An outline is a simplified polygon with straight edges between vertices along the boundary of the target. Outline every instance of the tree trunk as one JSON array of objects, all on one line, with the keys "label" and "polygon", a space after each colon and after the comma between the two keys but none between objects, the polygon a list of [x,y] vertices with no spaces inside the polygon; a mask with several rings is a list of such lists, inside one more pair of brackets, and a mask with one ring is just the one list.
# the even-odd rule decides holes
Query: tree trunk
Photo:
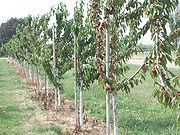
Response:
[{"label": "tree trunk", "polygon": [[57,90],[55,86],[55,109],[57,112]]},{"label": "tree trunk", "polygon": [[44,103],[45,101],[44,106],[45,107],[43,108],[48,109],[48,98],[49,94],[48,83],[48,77],[46,73],[45,74],[45,87],[44,85],[45,89],[45,96]]},{"label": "tree trunk", "polygon": [[81,128],[83,124],[83,111],[84,113],[83,106],[83,80],[81,80],[80,89],[80,114],[79,118],[80,122],[79,120],[80,124]]},{"label": "tree trunk", "polygon": [[109,91],[106,91],[106,135],[110,135],[110,95]]},{"label": "tree trunk", "polygon": [[49,89],[48,86],[49,88],[48,83],[48,77],[46,73],[45,76],[45,94],[47,99],[49,95]]},{"label": "tree trunk", "polygon": [[[53,66],[54,76],[57,80],[57,76],[56,61],[56,52],[55,37],[55,33],[56,35],[55,30],[55,26],[53,23]],[[60,107],[60,91],[58,87],[59,86],[55,86],[55,110],[58,111],[59,111]]]},{"label": "tree trunk", "polygon": [[24,59],[23,64],[23,75],[25,78],[26,80],[26,61]]},{"label": "tree trunk", "polygon": [[60,111],[61,103],[61,101],[60,90],[57,86],[57,111]]},{"label": "tree trunk", "polygon": [[24,69],[23,67],[24,71],[24,76],[26,80],[26,83],[28,79],[27,70],[27,65],[26,67],[27,64],[25,60],[24,61]]},{"label": "tree trunk", "polygon": [[[108,91],[106,91],[106,135],[110,135],[110,92]],[[106,34],[106,78],[109,79],[109,59],[110,45],[110,37],[107,29]]]},{"label": "tree trunk", "polygon": [[32,84],[32,69],[30,64],[28,65],[29,67],[29,80]]},{"label": "tree trunk", "polygon": [[36,75],[35,70],[32,70],[33,79],[33,83],[35,87],[36,85]]},{"label": "tree trunk", "polygon": [[29,68],[28,70],[28,63],[25,61],[24,69],[26,81],[28,81],[29,77],[28,72]]},{"label": "tree trunk", "polygon": [[74,36],[74,91],[75,105],[75,117],[76,125],[78,125],[78,108],[77,93],[77,57],[76,48],[77,47],[76,44],[75,34]]},{"label": "tree trunk", "polygon": [[37,92],[39,92],[40,83],[39,82],[39,70],[37,66],[36,67],[36,82],[37,88]]},{"label": "tree trunk", "polygon": [[114,125],[113,123],[114,127],[114,135],[118,135],[118,121],[117,108],[117,102],[116,97],[117,95],[114,91],[112,95],[112,99],[113,113],[113,121]]}]

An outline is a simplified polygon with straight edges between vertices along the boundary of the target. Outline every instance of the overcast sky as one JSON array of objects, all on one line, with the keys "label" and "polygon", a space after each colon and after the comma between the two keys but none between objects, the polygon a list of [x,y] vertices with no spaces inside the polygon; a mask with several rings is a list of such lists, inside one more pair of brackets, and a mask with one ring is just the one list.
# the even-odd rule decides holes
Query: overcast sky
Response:
[{"label": "overcast sky", "polygon": [[[0,24],[4,22],[5,22],[12,17],[16,17],[19,18],[28,16],[30,13],[30,15],[34,15],[43,14],[49,12],[49,11],[51,7],[56,5],[60,2],[64,2],[66,4],[69,11],[72,15],[74,4],[75,6],[76,0],[1,0],[0,9]],[[140,42],[148,44],[151,44],[152,42],[149,37],[150,37],[150,33],[149,33],[145,35],[145,36]]]}]

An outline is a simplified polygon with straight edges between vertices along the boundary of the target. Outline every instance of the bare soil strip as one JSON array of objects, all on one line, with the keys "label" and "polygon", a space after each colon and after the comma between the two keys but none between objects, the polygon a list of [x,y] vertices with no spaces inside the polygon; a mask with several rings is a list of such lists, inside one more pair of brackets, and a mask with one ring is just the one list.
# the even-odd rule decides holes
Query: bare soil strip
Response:
[{"label": "bare soil strip", "polygon": [[[44,103],[36,99],[38,98],[34,97],[31,101],[31,99],[25,99],[21,106],[25,106],[29,104],[29,103],[34,105],[36,109],[37,110],[35,114],[24,126],[24,128],[29,128],[29,129],[33,128],[33,127],[37,120],[41,125],[54,125],[58,126],[62,129],[62,133],[65,135],[104,135],[105,133],[105,123],[101,122],[96,118],[89,117],[88,114],[85,114],[84,117],[84,124],[82,128],[80,130],[79,126],[76,126],[75,123],[74,109],[74,105],[73,101],[70,101],[66,99],[63,97],[61,99],[62,104],[61,109],[59,112],[57,112],[53,109],[53,105],[47,110],[44,109]],[[31,91],[32,92],[35,88],[36,87],[27,84],[27,93]],[[19,75],[25,80],[22,75],[18,72]]]}]

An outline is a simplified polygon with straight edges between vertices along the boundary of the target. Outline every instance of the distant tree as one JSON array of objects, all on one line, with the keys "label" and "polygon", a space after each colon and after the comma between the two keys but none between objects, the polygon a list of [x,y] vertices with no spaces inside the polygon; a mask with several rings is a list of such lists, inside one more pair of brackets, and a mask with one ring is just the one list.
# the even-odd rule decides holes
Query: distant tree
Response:
[{"label": "distant tree", "polygon": [[18,25],[23,23],[23,19],[12,18],[10,19],[5,23],[2,23],[0,27],[0,46],[1,48],[2,44],[4,44],[8,42],[12,37],[14,34],[15,36],[16,30],[16,29]]}]

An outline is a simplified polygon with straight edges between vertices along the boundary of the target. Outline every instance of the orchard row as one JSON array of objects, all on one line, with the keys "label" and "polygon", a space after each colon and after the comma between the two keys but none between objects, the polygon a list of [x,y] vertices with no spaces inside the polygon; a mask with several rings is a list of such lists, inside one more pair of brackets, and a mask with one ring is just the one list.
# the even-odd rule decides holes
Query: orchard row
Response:
[{"label": "orchard row", "polygon": [[[105,89],[106,97],[106,134],[110,135],[110,98],[112,98],[114,129],[114,134],[118,135],[118,122],[116,104],[117,106],[116,97],[119,91],[123,91],[128,93],[136,85],[143,83],[146,77],[146,73],[149,72],[154,80],[155,87],[154,94],[159,102],[174,109],[179,112],[180,104],[179,76],[171,72],[167,67],[167,62],[175,63],[180,66],[180,49],[176,47],[176,58],[172,58],[171,53],[173,49],[172,45],[174,38],[178,36],[172,32],[168,35],[166,30],[170,15],[178,4],[178,0],[145,0],[141,2],[130,0],[92,0],[84,4],[83,0],[75,4],[74,11],[74,17],[70,19],[68,11],[62,2],[57,6],[52,8],[48,13],[37,17],[30,16],[26,18],[26,22],[17,28],[16,35],[4,46],[8,55],[20,63],[23,63],[24,67],[27,71],[29,80],[37,84],[36,95],[40,90],[40,82],[39,71],[42,70],[45,76],[45,95],[47,100],[49,96],[49,92],[47,86],[47,80],[50,80],[55,89],[54,93],[55,109],[60,111],[61,107],[61,93],[63,89],[62,79],[64,74],[68,71],[73,70],[74,80],[75,113],[76,129],[79,130],[83,125],[83,91],[88,90],[90,86],[94,81],[99,80],[99,84]],[[130,70],[126,62],[135,54],[142,51],[137,45],[138,41],[149,31],[151,32],[151,38],[154,42],[153,49],[144,60],[144,62],[134,74],[129,78],[124,75]],[[141,25],[145,17],[147,20],[143,26]],[[49,24],[54,20],[53,27]],[[78,93],[80,97],[78,106]],[[33,81],[34,77],[39,78]]]}]

